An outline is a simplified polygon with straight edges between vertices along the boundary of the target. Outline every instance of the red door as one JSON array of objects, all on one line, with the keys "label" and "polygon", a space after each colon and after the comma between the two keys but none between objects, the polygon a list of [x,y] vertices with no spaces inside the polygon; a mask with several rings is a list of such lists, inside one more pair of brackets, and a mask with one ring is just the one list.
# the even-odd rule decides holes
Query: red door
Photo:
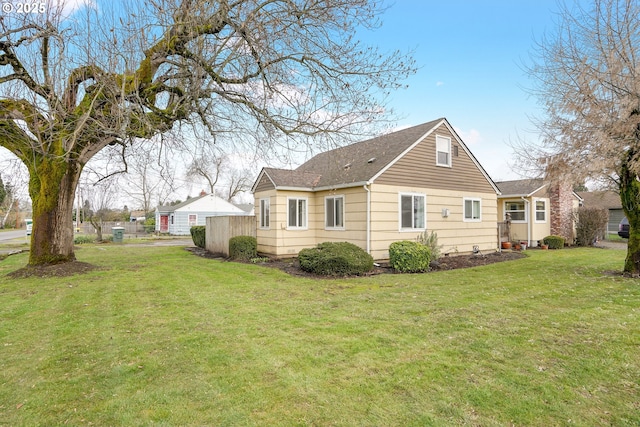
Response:
[{"label": "red door", "polygon": [[167,232],[168,230],[168,216],[160,216],[160,232]]}]

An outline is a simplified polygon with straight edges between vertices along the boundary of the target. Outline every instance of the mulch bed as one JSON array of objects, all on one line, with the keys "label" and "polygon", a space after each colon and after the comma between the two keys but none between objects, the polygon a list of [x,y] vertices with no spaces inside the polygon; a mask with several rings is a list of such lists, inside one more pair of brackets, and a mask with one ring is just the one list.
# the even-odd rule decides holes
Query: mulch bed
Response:
[{"label": "mulch bed", "polygon": [[7,276],[16,279],[32,277],[39,277],[43,278],[50,277],[64,277],[81,274],[98,269],[100,268],[88,263],[77,261],[41,266],[29,266],[21,268],[8,274]]},{"label": "mulch bed", "polygon": [[[500,252],[491,252],[486,254],[446,256],[442,257],[431,265],[431,271],[443,271],[487,265],[493,263],[519,259],[527,256],[523,252],[515,251],[504,251]],[[258,264],[265,266],[279,269],[291,275],[296,276],[315,278],[328,278],[325,276],[321,276],[307,272],[301,269],[296,259],[273,259]],[[202,248],[194,247],[184,248],[195,255],[207,258],[224,260],[225,258],[220,255],[211,253]],[[372,271],[363,276],[369,276],[381,274],[398,274],[387,264],[381,263],[375,267]]]}]

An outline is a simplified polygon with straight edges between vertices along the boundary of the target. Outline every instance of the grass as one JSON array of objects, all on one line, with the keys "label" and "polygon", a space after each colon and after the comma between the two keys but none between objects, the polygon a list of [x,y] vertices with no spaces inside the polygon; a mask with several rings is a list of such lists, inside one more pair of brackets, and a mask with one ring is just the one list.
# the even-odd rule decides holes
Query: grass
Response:
[{"label": "grass", "polygon": [[26,264],[27,255],[13,255],[0,263],[0,425],[247,425],[490,425],[640,425],[640,287],[638,281],[602,272],[622,269],[624,250],[578,249],[555,251],[527,251],[527,259],[462,270],[413,275],[382,275],[368,278],[319,280],[292,277],[267,267],[199,258],[178,247],[135,247],[124,245],[83,245],[77,252],[78,260],[102,266],[102,270],[65,278],[9,280],[5,274]]}]

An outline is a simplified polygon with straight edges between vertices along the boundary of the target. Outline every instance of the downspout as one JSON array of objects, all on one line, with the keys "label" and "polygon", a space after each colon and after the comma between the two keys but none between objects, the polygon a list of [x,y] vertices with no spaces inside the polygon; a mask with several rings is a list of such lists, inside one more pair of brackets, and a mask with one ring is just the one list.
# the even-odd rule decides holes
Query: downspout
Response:
[{"label": "downspout", "polygon": [[363,187],[367,194],[366,207],[366,249],[367,253],[371,254],[370,239],[371,230],[370,221],[371,217],[370,200],[370,191],[368,187],[371,183],[366,183]]},{"label": "downspout", "polygon": [[520,197],[525,203],[525,211],[527,214],[527,247],[531,247],[530,240],[532,229],[532,220],[533,216],[531,214],[530,209],[531,205],[528,200],[524,197]]}]

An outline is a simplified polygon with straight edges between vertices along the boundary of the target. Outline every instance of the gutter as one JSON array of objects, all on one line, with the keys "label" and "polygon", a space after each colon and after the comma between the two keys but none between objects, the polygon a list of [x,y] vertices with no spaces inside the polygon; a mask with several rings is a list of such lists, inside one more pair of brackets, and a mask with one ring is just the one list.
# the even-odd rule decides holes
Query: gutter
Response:
[{"label": "gutter", "polygon": [[367,194],[366,207],[366,249],[367,253],[371,254],[371,249],[370,245],[371,239],[371,227],[370,223],[371,217],[371,202],[370,189],[367,187],[371,184],[368,182],[363,185],[363,187]]},{"label": "gutter", "polygon": [[525,204],[525,211],[527,215],[527,247],[531,247],[531,238],[532,224],[533,224],[532,220],[532,216],[530,211],[531,205],[528,200],[524,197],[521,197]]}]

